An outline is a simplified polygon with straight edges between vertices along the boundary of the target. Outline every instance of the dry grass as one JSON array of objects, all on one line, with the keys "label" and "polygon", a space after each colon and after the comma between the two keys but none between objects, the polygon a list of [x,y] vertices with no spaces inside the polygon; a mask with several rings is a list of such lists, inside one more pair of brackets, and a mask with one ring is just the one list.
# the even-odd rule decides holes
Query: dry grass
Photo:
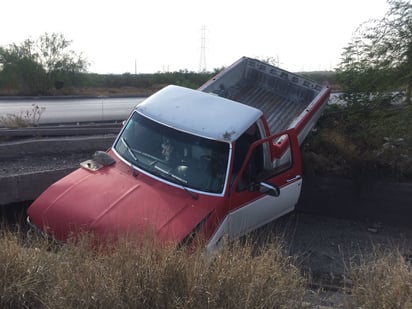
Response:
[{"label": "dry grass", "polygon": [[[274,241],[269,245],[258,249],[248,244],[236,244],[228,248],[224,248],[211,262],[205,254],[203,247],[193,250],[177,250],[173,247],[159,247],[148,241],[145,245],[137,247],[128,241],[122,241],[112,248],[96,248],[88,238],[82,238],[79,242],[66,244],[57,248],[43,239],[34,239],[28,246],[17,233],[8,231],[0,233],[0,308],[316,308],[316,304],[310,304],[305,299],[308,280],[295,266],[295,260],[287,255],[279,241]],[[411,264],[397,251],[383,253],[379,252],[369,257],[363,257],[362,262],[351,265],[349,271],[352,282],[350,297],[342,301],[346,303],[348,308],[412,308],[412,279]]]},{"label": "dry grass", "polygon": [[1,115],[0,118],[0,127],[12,128],[16,128],[27,127],[31,124],[21,115],[8,114],[6,115]]},{"label": "dry grass", "polygon": [[390,251],[392,252],[376,253],[368,258],[364,258],[363,262],[359,265],[353,267],[351,272],[354,285],[352,291],[353,298],[350,307],[357,308],[371,309],[380,308],[412,308],[412,270],[410,262],[406,261],[399,251]]},{"label": "dry grass", "polygon": [[18,128],[32,126],[37,126],[39,123],[42,115],[46,108],[45,107],[41,107],[36,104],[32,104],[32,108],[29,110],[23,111],[18,115],[12,114],[0,115],[0,127],[13,128]]},{"label": "dry grass", "polygon": [[39,244],[36,249],[26,248],[21,245],[17,234],[8,233],[4,234],[2,233],[0,241],[1,250],[0,253],[0,308],[27,308],[44,307],[44,296],[47,295],[48,291],[54,284],[54,280],[50,273],[50,266],[53,258],[47,250]]},{"label": "dry grass", "polygon": [[34,246],[24,246],[16,235],[5,231],[0,238],[0,272],[1,276],[0,293],[0,308],[189,308],[302,308],[306,282],[292,262],[294,261],[285,255],[280,245],[273,245],[259,253],[247,245],[237,245],[222,251],[212,262],[205,256],[203,248],[190,252],[169,247],[152,246],[149,242],[144,246],[137,248],[126,241],[119,243],[114,250],[90,250],[90,244],[86,239],[76,244],[67,244],[57,250],[50,250],[48,242],[38,240]]}]

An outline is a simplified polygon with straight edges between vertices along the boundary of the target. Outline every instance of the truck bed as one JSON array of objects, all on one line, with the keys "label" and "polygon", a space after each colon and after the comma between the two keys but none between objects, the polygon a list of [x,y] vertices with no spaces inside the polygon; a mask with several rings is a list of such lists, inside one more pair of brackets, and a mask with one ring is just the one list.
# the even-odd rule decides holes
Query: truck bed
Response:
[{"label": "truck bed", "polygon": [[[319,117],[321,111],[328,101],[323,98],[329,94],[329,88],[320,85],[310,80],[254,59],[244,57],[220,73],[214,78],[199,88],[199,90],[217,95],[226,98],[260,109],[266,117],[271,133],[277,133],[292,127],[296,127],[300,130],[299,137],[300,142],[304,139]],[[305,116],[308,113],[310,117]]]}]

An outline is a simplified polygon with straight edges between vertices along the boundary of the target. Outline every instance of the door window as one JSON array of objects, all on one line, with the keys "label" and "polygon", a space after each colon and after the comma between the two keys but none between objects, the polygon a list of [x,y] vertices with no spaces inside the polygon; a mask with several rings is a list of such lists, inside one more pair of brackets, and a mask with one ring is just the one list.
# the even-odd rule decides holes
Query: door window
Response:
[{"label": "door window", "polygon": [[[270,138],[260,141],[255,140],[253,143],[249,144],[250,149],[244,157],[244,161],[239,169],[240,174],[236,189],[236,191],[253,190],[255,186],[261,182],[274,177],[286,171],[292,167],[292,151],[290,141],[288,134],[284,134],[276,136],[272,139]],[[236,143],[236,149],[238,149],[238,145]],[[234,164],[234,168],[238,168]]]}]

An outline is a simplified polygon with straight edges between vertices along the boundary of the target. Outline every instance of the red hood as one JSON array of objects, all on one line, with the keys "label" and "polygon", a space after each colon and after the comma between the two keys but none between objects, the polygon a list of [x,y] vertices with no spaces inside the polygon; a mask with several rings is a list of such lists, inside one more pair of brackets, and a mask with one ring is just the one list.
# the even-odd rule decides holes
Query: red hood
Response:
[{"label": "red hood", "polygon": [[46,230],[57,239],[64,240],[72,233],[83,231],[90,231],[101,237],[150,233],[157,236],[159,240],[179,242],[195,228],[217,205],[222,198],[200,195],[198,200],[194,200],[189,194],[182,189],[168,185],[141,173],[135,177],[131,175],[130,168],[125,169],[125,165],[121,162],[117,162],[114,166],[105,167],[95,172],[91,172],[82,168],[75,171],[51,186],[28,208],[28,214],[32,223],[42,230]]}]

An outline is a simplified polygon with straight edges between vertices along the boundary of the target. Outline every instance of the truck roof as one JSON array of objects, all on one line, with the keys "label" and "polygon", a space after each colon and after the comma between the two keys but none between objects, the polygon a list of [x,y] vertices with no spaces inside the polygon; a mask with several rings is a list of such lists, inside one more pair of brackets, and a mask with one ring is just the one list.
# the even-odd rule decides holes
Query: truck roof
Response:
[{"label": "truck roof", "polygon": [[211,94],[178,86],[170,85],[155,93],[140,104],[136,106],[136,110],[140,113],[155,121],[182,131],[211,139],[231,142],[235,140],[255,122],[263,114],[260,110],[234,101]]}]

